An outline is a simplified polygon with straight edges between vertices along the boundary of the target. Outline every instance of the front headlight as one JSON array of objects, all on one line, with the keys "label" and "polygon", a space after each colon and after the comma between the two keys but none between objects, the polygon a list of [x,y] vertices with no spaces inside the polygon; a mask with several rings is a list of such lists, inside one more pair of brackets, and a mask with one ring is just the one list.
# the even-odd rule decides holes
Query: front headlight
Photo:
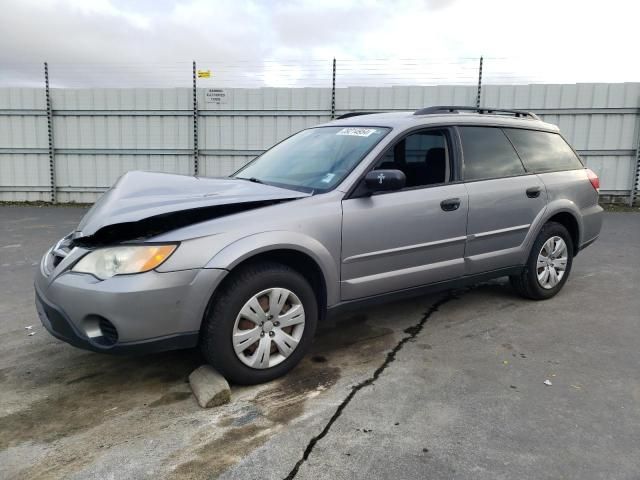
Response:
[{"label": "front headlight", "polygon": [[98,249],[84,256],[72,269],[72,271],[92,274],[97,277],[103,280],[121,274],[129,274],[146,272],[155,268],[162,264],[173,252],[177,247],[177,245],[150,245],[146,246],[127,246],[104,248]]}]

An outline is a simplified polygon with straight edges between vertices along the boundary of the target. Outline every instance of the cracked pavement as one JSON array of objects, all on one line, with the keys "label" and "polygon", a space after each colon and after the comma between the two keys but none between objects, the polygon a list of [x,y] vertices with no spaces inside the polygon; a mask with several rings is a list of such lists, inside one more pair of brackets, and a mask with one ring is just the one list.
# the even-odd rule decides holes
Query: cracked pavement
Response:
[{"label": "cracked pavement", "polygon": [[[640,380],[638,376],[640,331],[640,214],[607,212],[601,239],[578,256],[564,291],[547,302],[530,302],[515,296],[503,279],[464,291],[421,298],[359,311],[322,327],[310,355],[287,377],[259,387],[232,387],[232,404],[213,410],[201,410],[191,396],[185,378],[200,360],[193,351],[140,357],[112,357],[77,350],[50,337],[39,324],[32,303],[31,277],[33,266],[45,249],[78,221],[83,208],[0,207],[0,336],[0,478],[294,478],[298,479],[405,478],[636,478],[640,467]],[[31,325],[37,334],[29,338],[24,327]]]}]

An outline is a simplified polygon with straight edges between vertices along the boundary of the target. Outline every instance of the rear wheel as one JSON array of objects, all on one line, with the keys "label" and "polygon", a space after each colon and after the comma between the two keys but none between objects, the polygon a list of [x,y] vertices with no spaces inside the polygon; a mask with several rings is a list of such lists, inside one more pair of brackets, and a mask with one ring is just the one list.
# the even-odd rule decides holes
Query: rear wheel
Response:
[{"label": "rear wheel", "polygon": [[510,277],[511,283],[515,290],[521,295],[527,298],[539,300],[550,298],[557,294],[562,288],[567,280],[571,269],[573,258],[573,244],[568,231],[563,225],[555,222],[549,222],[543,226],[532,248],[526,265],[521,273]]},{"label": "rear wheel", "polygon": [[237,384],[253,384],[266,382],[285,374],[300,361],[308,349],[315,333],[318,314],[315,293],[309,283],[301,274],[287,266],[272,261],[245,266],[234,272],[214,295],[201,330],[201,349],[207,361],[231,382]]}]

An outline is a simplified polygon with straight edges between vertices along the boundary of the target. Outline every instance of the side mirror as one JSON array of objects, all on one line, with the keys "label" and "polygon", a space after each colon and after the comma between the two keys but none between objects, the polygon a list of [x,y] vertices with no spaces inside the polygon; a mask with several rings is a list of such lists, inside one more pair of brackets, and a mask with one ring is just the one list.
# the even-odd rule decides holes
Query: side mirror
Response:
[{"label": "side mirror", "polygon": [[393,169],[381,169],[379,170],[373,170],[367,173],[365,177],[365,184],[369,191],[373,192],[398,190],[404,188],[406,184],[406,176],[402,171]]}]

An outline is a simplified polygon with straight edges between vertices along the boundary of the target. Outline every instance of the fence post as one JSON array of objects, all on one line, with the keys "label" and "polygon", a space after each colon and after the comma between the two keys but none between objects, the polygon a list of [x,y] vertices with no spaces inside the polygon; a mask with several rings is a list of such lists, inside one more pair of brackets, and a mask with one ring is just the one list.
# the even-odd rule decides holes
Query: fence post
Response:
[{"label": "fence post", "polygon": [[197,94],[197,76],[196,63],[197,62],[193,61],[193,130],[193,165],[194,175],[198,177],[199,171],[199,159],[198,136],[198,117]]},{"label": "fence post", "polygon": [[332,76],[332,90],[331,111],[331,119],[335,119],[335,104],[336,82],[336,60],[334,57],[333,61]]},{"label": "fence post", "polygon": [[629,206],[632,207],[636,204],[640,195],[640,116],[638,117],[637,128],[638,131],[637,136],[637,140],[635,156],[635,176],[632,180],[631,192],[630,193]]},{"label": "fence post", "polygon": [[53,137],[53,119],[52,106],[50,92],[49,80],[48,63],[44,62],[45,91],[47,118],[48,146],[49,165],[50,185],[50,202],[55,204],[57,201],[57,195],[55,163],[55,155]]},{"label": "fence post", "polygon": [[481,102],[482,80],[483,59],[482,55],[479,60],[479,67],[478,80],[477,95],[476,104],[476,108],[480,108]]}]

